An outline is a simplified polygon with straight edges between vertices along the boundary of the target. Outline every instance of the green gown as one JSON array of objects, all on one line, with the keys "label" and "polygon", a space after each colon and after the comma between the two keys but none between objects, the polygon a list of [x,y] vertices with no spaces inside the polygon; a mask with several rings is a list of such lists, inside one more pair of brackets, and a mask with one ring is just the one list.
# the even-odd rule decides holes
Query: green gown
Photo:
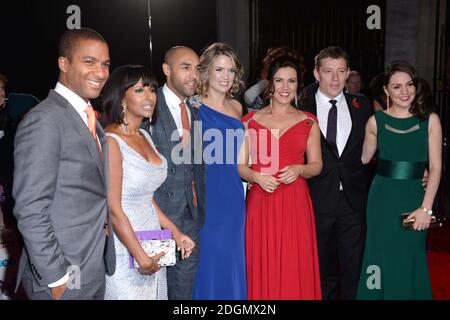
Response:
[{"label": "green gown", "polygon": [[367,217],[367,232],[364,257],[362,266],[357,298],[365,300],[380,299],[392,300],[401,299],[431,299],[432,295],[426,255],[426,241],[427,231],[405,230],[401,228],[400,217],[402,213],[411,212],[421,206],[424,194],[422,183],[423,172],[428,162],[428,120],[422,120],[414,116],[403,119],[392,117],[383,112],[376,112],[375,117],[377,126],[378,162],[377,173],[370,188],[368,200]]}]

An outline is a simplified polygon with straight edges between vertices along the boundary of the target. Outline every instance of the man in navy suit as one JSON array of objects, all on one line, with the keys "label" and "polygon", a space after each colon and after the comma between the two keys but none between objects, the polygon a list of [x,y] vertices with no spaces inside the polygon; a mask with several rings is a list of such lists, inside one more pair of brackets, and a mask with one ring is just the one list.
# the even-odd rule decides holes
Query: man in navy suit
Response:
[{"label": "man in navy suit", "polygon": [[[162,210],[180,230],[191,237],[197,244],[189,259],[183,260],[177,258],[177,264],[167,269],[168,285],[168,299],[173,300],[185,300],[192,299],[192,292],[199,255],[198,235],[204,220],[205,185],[204,178],[204,167],[201,160],[202,151],[201,134],[194,122],[198,120],[196,111],[189,104],[187,98],[194,95],[198,77],[199,57],[193,50],[187,47],[177,46],[166,51],[163,68],[166,79],[165,85],[158,90],[157,117],[150,129],[151,135],[157,149],[168,160],[168,177],[156,192],[154,198]],[[199,159],[196,164],[194,159]]]},{"label": "man in navy suit", "polygon": [[360,273],[365,237],[365,217],[368,188],[368,182],[366,170],[361,161],[362,149],[364,139],[366,122],[372,113],[371,105],[367,98],[343,92],[349,73],[349,61],[348,54],[339,47],[328,47],[320,52],[315,59],[314,75],[319,84],[317,89],[306,97],[303,109],[317,115],[321,134],[321,144],[323,163],[323,169],[319,176],[309,179],[309,186],[315,212],[323,299],[355,299]]}]

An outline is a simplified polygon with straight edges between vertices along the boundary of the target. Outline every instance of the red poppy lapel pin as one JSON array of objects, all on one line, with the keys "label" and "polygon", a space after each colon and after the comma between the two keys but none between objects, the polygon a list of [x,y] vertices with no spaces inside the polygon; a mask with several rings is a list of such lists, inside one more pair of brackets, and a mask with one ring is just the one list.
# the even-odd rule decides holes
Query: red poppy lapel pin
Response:
[{"label": "red poppy lapel pin", "polygon": [[352,102],[352,106],[358,109],[360,108],[360,104],[358,103],[357,98],[353,98]]}]

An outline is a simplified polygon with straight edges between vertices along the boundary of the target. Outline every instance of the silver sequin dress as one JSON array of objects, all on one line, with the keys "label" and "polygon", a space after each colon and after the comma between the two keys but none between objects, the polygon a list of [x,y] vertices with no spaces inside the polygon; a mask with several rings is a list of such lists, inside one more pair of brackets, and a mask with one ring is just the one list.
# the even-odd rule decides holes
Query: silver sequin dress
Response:
[{"label": "silver sequin dress", "polygon": [[[160,153],[159,156],[162,160],[161,164],[157,165],[150,163],[139,154],[127,145],[120,137],[114,134],[108,133],[106,134],[115,139],[119,145],[123,158],[122,167],[123,171],[122,190],[122,207],[128,218],[132,226],[134,231],[157,230],[161,229],[158,217],[151,201],[154,193],[157,189],[164,181],[167,175],[167,161]],[[115,235],[116,261],[116,268],[115,273],[111,276],[106,276],[106,288],[105,299],[110,300],[120,300],[124,299],[143,300],[162,300],[167,299],[167,287],[166,270],[163,266],[157,273],[150,275],[141,275],[137,269],[130,269],[129,264],[129,254],[126,248]],[[141,129],[142,133],[153,147],[155,147],[148,133]]]}]

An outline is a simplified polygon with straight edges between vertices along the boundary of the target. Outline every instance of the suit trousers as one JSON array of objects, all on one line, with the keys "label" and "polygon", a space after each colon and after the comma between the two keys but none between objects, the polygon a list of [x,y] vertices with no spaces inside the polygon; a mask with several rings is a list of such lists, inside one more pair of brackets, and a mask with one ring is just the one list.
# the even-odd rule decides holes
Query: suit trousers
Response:
[{"label": "suit trousers", "polygon": [[168,300],[192,300],[192,295],[195,277],[196,272],[199,260],[199,253],[198,228],[192,219],[192,216],[190,212],[189,206],[186,206],[183,213],[181,231],[189,236],[197,244],[190,257],[182,261],[180,257],[180,252],[177,252],[177,260],[175,266],[167,267],[166,272],[167,276],[168,296]]},{"label": "suit trousers", "polygon": [[[81,289],[71,289],[67,288],[62,296],[59,300],[104,300],[105,290],[105,278],[87,284],[81,285]],[[33,282],[27,275],[23,275],[21,283],[27,295],[30,300],[53,300],[50,287],[46,289],[42,291],[33,292]]]},{"label": "suit trousers", "polygon": [[346,199],[344,192],[340,190],[338,205],[334,212],[315,212],[317,233],[322,294],[324,300],[351,300],[355,299],[360,275],[365,239],[365,212],[357,211],[353,210]]}]

